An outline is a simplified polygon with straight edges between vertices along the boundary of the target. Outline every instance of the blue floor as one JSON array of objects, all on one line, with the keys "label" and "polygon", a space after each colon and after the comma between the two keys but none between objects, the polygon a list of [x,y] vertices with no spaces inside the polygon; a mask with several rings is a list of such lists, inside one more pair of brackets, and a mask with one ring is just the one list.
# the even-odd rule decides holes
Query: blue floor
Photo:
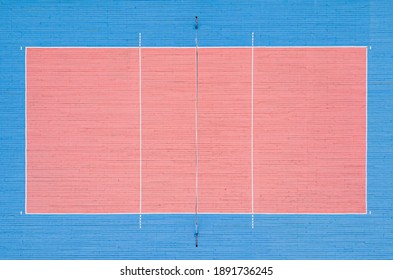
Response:
[{"label": "blue floor", "polygon": [[[0,259],[393,259],[393,252],[393,41],[393,2],[387,1],[197,1],[0,1]],[[138,32],[142,33],[144,46],[194,46],[194,15],[199,15],[199,46],[250,46],[251,32],[255,32],[255,46],[368,46],[368,210],[372,213],[364,215],[256,215],[255,228],[251,230],[251,217],[247,215],[199,215],[199,247],[195,248],[194,227],[194,215],[143,215],[143,228],[139,230],[138,215],[27,215],[23,214],[25,193],[24,114],[24,47],[29,46],[138,46]]]}]

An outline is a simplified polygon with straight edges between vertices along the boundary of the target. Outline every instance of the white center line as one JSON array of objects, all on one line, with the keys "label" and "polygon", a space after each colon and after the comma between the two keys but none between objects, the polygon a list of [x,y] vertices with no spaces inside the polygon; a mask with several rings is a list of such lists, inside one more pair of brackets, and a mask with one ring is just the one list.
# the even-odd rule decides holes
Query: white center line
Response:
[{"label": "white center line", "polygon": [[198,85],[199,79],[198,74],[198,16],[194,19],[196,20],[195,25],[195,52],[196,74],[195,79],[196,77],[196,88],[195,86],[196,91],[195,98],[196,98],[195,103],[195,147],[196,151],[195,155],[196,163],[196,178],[195,176],[196,182],[196,191],[195,212],[195,229],[196,247],[198,247],[199,223],[198,225],[198,212],[199,210],[198,205],[199,201],[198,192],[198,174],[199,170],[198,145],[198,89]]}]

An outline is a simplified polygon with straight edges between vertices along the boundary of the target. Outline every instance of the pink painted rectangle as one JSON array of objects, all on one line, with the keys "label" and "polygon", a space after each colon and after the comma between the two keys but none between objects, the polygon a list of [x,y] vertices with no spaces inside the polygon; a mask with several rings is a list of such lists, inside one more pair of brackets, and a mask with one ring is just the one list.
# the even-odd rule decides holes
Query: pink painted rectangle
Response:
[{"label": "pink painted rectangle", "polygon": [[138,51],[132,49],[96,48],[27,48],[26,53],[26,85],[27,179],[26,213],[126,213],[139,211],[139,110]]},{"label": "pink painted rectangle", "polygon": [[[139,62],[139,49],[125,48],[27,48],[26,53],[26,96],[27,178],[26,213],[139,213],[141,208],[143,213],[194,213],[196,198],[196,58],[194,48],[142,48]],[[366,213],[366,94],[367,50],[363,48],[300,48],[255,48],[252,68],[252,48],[199,48],[198,71],[198,159],[199,213],[251,213],[253,203],[255,213]],[[141,104],[139,104],[139,86],[141,86]],[[252,78],[254,91],[252,100]]]},{"label": "pink painted rectangle", "polygon": [[143,186],[142,195],[142,211],[149,213],[193,213],[195,209],[195,87],[195,50],[178,48],[154,49],[142,49],[142,156],[142,182]]},{"label": "pink painted rectangle", "polygon": [[365,213],[366,209],[366,57],[367,48],[256,48],[254,59],[254,191],[255,212],[260,213]]},{"label": "pink painted rectangle", "polygon": [[251,83],[251,50],[238,48],[212,49],[199,49],[199,112],[198,116],[199,124],[198,130],[199,134],[199,210],[203,212],[226,213],[251,213],[252,198],[251,193]]}]

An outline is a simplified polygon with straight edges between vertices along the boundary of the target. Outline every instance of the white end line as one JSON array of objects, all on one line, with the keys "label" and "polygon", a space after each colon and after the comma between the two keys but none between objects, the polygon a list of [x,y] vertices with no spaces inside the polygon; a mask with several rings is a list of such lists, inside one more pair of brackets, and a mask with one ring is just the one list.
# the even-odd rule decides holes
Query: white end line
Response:
[{"label": "white end line", "polygon": [[368,151],[367,153],[368,147],[368,54],[369,48],[371,51],[371,45],[368,49],[368,47],[366,47],[366,113],[365,111],[366,119],[366,137],[365,158],[365,194],[366,198],[365,200],[366,214],[369,213],[368,210],[368,198],[367,175],[367,163]]},{"label": "white end line", "polygon": [[27,49],[25,46],[25,213],[27,213]]}]

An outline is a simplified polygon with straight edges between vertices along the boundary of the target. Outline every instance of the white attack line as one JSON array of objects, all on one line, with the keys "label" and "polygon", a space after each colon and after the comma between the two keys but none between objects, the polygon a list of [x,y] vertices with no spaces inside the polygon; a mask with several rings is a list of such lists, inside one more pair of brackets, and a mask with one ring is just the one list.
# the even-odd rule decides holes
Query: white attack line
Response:
[{"label": "white attack line", "polygon": [[254,32],[252,32],[252,45],[251,52],[252,56],[251,75],[251,177],[252,197],[252,230],[254,227]]},{"label": "white attack line", "polygon": [[142,60],[141,51],[142,37],[140,32],[139,35],[139,135],[139,147],[140,159],[139,164],[140,194],[140,198],[139,217],[139,228],[143,227],[142,226]]}]

